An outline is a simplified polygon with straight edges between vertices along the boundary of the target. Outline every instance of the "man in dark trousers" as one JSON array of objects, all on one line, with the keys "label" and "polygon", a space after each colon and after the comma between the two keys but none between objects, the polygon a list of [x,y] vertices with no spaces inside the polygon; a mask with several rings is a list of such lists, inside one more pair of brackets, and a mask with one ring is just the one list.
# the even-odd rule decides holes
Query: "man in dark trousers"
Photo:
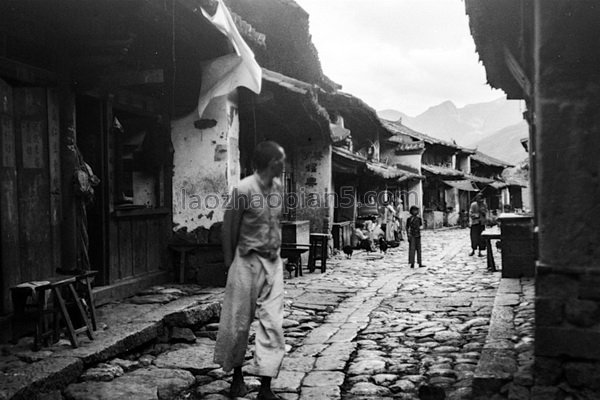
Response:
[{"label": "man in dark trousers", "polygon": [[481,252],[485,249],[485,244],[481,236],[482,232],[484,231],[487,220],[487,207],[481,193],[478,193],[471,204],[469,213],[470,219],[470,230],[471,246],[472,250],[469,255],[472,257],[478,248],[478,256],[482,257],[483,256]]},{"label": "man in dark trousers", "polygon": [[258,400],[280,399],[271,391],[271,379],[277,377],[285,351],[285,343],[283,333],[283,303],[284,289],[282,261],[280,257],[281,233],[280,222],[283,198],[280,178],[285,164],[285,153],[282,147],[275,142],[267,141],[258,144],[254,152],[254,173],[242,180],[234,190],[225,212],[223,226],[223,250],[228,274],[225,294],[222,307],[214,359],[226,371],[234,370],[230,393],[231,397],[245,397],[247,392],[242,373],[250,326],[256,316],[259,322],[256,329],[254,359],[246,369],[250,374],[261,377],[261,387],[257,396]]}]

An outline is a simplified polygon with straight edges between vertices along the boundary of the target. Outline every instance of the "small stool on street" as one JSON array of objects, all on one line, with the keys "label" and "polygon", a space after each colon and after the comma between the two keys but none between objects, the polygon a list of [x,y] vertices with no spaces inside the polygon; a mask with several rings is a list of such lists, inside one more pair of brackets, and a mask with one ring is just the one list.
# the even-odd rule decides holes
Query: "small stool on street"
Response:
[{"label": "small stool on street", "polygon": [[[86,333],[90,340],[94,339],[93,331],[97,328],[96,314],[93,295],[91,289],[91,279],[96,275],[97,271],[89,271],[78,275],[54,277],[41,282],[25,283],[10,288],[14,307],[13,319],[17,321],[23,321],[34,316],[35,324],[35,337],[33,349],[37,351],[50,339],[56,343],[60,337],[60,318],[64,321],[67,335],[73,347],[78,347],[79,343],[77,337],[78,333]],[[84,300],[80,297],[75,287],[80,284],[84,293]],[[76,328],[73,323],[72,317],[76,318],[76,321],[82,322],[82,326]],[[49,314],[52,318],[52,324],[51,328],[48,319]],[[89,319],[85,307],[89,308]],[[68,306],[73,306],[70,314]],[[15,339],[13,331],[13,341]]]},{"label": "small stool on street", "polygon": [[330,235],[323,233],[310,233],[310,248],[308,266],[310,272],[314,272],[316,265],[316,261],[319,260],[321,264],[320,267],[322,273],[326,271],[326,264],[328,249],[328,242]]}]

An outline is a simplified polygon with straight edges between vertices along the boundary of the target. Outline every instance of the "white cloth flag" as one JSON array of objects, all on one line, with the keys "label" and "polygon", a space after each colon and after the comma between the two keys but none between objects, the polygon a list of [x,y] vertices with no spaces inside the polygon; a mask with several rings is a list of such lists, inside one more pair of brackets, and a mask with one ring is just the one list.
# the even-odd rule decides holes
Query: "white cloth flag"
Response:
[{"label": "white cloth flag", "polygon": [[258,94],[261,92],[262,72],[261,68],[254,58],[254,54],[250,48],[245,42],[238,31],[231,15],[222,0],[218,0],[218,5],[215,13],[212,17],[202,8],[203,15],[221,32],[229,38],[233,45],[236,52],[212,60],[203,66],[202,83],[198,104],[198,113],[201,118],[210,100],[216,97],[228,94],[238,87],[243,86]]}]

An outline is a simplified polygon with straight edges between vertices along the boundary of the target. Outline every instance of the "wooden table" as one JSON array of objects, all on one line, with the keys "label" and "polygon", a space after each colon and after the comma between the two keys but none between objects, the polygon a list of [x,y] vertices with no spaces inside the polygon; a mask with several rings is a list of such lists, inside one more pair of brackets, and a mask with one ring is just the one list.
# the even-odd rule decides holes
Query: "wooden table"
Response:
[{"label": "wooden table", "polygon": [[302,276],[302,254],[306,252],[310,249],[310,244],[292,243],[283,243],[281,246],[281,258],[285,258],[289,260],[287,265],[294,266],[294,269],[289,269],[290,275],[293,270],[295,273],[295,277]]},{"label": "wooden table", "polygon": [[495,227],[496,228],[489,228],[483,231],[481,238],[485,241],[486,245],[487,269],[491,272],[496,272],[497,270],[494,259],[493,254],[493,248],[491,242],[493,240],[501,240],[501,234],[499,228]]}]

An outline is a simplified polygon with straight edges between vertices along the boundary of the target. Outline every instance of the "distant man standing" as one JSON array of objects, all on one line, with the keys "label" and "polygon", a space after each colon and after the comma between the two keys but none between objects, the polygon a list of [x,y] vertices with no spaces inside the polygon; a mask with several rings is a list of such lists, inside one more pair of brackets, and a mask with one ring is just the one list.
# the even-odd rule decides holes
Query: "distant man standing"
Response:
[{"label": "distant man standing", "polygon": [[471,245],[472,251],[468,254],[472,257],[478,248],[478,256],[483,257],[481,251],[485,249],[485,244],[481,237],[482,234],[485,229],[485,225],[487,221],[487,207],[482,195],[478,193],[471,204],[469,213],[470,219],[470,231]]},{"label": "distant man standing", "polygon": [[234,370],[230,393],[231,397],[245,397],[247,390],[243,379],[242,368],[247,347],[250,325],[256,316],[259,322],[256,332],[254,358],[248,369],[248,373],[261,377],[261,386],[257,399],[280,399],[271,391],[271,379],[277,377],[285,351],[285,343],[283,333],[283,302],[284,290],[282,261],[280,257],[281,233],[280,222],[283,198],[280,178],[285,164],[285,152],[281,146],[270,140],[258,144],[254,152],[254,173],[242,180],[234,190],[224,216],[223,229],[223,248],[228,274],[215,350],[214,359],[226,371]]}]

